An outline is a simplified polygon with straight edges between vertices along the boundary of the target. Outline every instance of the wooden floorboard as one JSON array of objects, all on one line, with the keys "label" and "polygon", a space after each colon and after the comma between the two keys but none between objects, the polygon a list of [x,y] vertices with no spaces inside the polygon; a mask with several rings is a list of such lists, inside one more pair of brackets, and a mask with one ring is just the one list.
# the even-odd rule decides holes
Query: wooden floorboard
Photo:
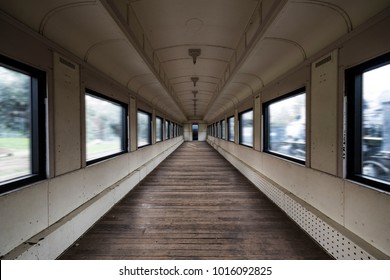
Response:
[{"label": "wooden floorboard", "polygon": [[115,206],[82,237],[59,258],[62,259],[224,259],[330,259],[329,255],[320,247],[263,194],[228,162],[205,142],[185,142]]}]

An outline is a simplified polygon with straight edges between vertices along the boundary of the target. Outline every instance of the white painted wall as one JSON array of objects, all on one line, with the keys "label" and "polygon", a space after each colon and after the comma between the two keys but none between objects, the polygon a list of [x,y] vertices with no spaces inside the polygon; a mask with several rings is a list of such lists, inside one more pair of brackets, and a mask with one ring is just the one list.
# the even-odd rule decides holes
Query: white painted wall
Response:
[{"label": "white painted wall", "polygon": [[[47,161],[48,179],[39,182],[0,196],[0,255],[7,259],[53,259],[57,257],[139,182],[184,141],[182,136],[139,149],[136,144],[136,113],[139,106],[149,106],[140,102],[134,94],[111,80],[101,73],[86,65],[71,54],[22,27],[12,24],[0,16],[0,35],[3,41],[0,45],[0,54],[10,57],[47,72],[47,113],[47,144],[48,156]],[[85,158],[85,125],[83,113],[84,109],[84,92],[86,88],[94,90],[128,104],[130,124],[129,147],[130,152],[86,167]],[[60,56],[75,65],[74,70],[59,62]],[[160,112],[161,117],[166,117]]]},{"label": "white painted wall", "polygon": [[207,137],[207,124],[198,122],[192,122],[190,123],[185,123],[184,126],[184,140],[187,141],[193,141],[192,129],[192,125],[193,123],[197,123],[199,125],[198,134],[198,141],[206,141]]},{"label": "white painted wall", "polygon": [[247,166],[246,169],[253,169],[273,183],[275,189],[281,188],[284,193],[290,193],[320,212],[324,217],[328,217],[332,223],[337,223],[336,228],[345,229],[344,234],[349,238],[354,239],[354,235],[360,236],[366,243],[366,247],[373,247],[377,249],[382,253],[390,258],[390,247],[388,238],[390,227],[390,220],[388,214],[390,210],[390,195],[382,193],[338,177],[293,163],[252,149],[247,147],[238,145],[228,141],[209,136],[208,141],[212,146],[228,159],[233,162],[238,162]]},{"label": "white painted wall", "polygon": [[[308,111],[307,127],[308,137],[307,161],[306,166],[298,164],[246,147],[213,137],[208,136],[208,142],[228,159],[244,165],[246,169],[253,169],[274,184],[275,188],[281,188],[284,193],[291,194],[320,213],[353,239],[357,236],[363,240],[363,246],[373,247],[390,259],[390,194],[348,180],[344,178],[343,137],[343,122],[344,70],[348,68],[390,51],[390,37],[382,34],[387,34],[390,23],[390,17],[375,23],[371,23],[317,54],[312,61],[305,62],[299,68],[268,85],[259,93],[262,104],[305,85],[309,99],[307,107]],[[315,63],[328,54],[333,54],[335,63],[331,63],[317,69],[312,68]],[[255,137],[255,146],[260,146],[261,138]],[[260,108],[255,100],[250,106]]]},{"label": "white painted wall", "polygon": [[15,192],[0,196],[0,247],[0,255],[6,255],[4,259],[53,259],[57,257],[137,184],[184,141],[180,137],[166,141],[108,160],[44,181]]}]

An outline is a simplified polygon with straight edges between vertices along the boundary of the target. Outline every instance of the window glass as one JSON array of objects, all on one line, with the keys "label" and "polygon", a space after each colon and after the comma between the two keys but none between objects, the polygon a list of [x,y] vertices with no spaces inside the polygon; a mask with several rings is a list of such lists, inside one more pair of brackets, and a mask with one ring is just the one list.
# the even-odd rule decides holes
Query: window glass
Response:
[{"label": "window glass", "polygon": [[151,144],[151,118],[150,114],[142,111],[138,111],[137,116],[137,131],[138,143],[138,147],[146,146]]},{"label": "window glass", "polygon": [[376,188],[390,192],[390,79],[390,53],[388,53],[346,70],[345,77],[346,77],[347,115],[347,143],[346,147],[347,155],[347,176],[351,179],[368,185]]},{"label": "window glass", "polygon": [[266,109],[267,113],[266,123],[268,130],[266,137],[268,137],[268,141],[266,147],[267,151],[304,161],[305,160],[306,142],[306,97],[304,93],[295,95],[270,103]]},{"label": "window glass", "polygon": [[167,140],[170,139],[170,131],[169,133],[170,129],[170,124],[168,120],[166,120],[165,125],[166,138]]},{"label": "window glass", "polygon": [[160,117],[156,117],[156,142],[159,142],[163,140],[163,121]]},{"label": "window glass", "polygon": [[228,140],[234,142],[234,117],[230,117],[229,119],[228,117]]},{"label": "window glass", "polygon": [[240,144],[252,147],[253,145],[253,110],[251,110],[240,114]]},{"label": "window glass", "polygon": [[108,156],[113,155],[126,151],[126,110],[122,105],[115,103],[100,96],[97,96],[93,94],[87,93],[85,97],[86,117],[86,158],[88,162],[98,159],[104,158]]},{"label": "window glass", "polygon": [[378,68],[364,72],[362,76],[362,99],[363,103],[362,108],[362,144],[361,149],[362,153],[361,168],[362,175],[390,182],[390,84],[389,80],[390,74],[390,64]]},{"label": "window glass", "polygon": [[221,138],[224,139],[225,139],[226,132],[225,131],[226,129],[225,120],[222,120],[221,123],[222,129],[222,133]]},{"label": "window glass", "polygon": [[45,178],[46,176],[46,157],[45,104],[46,74],[39,70],[0,55],[0,186],[0,194],[26,185]]},{"label": "window glass", "polygon": [[29,75],[22,73],[0,66],[0,167],[0,182],[32,174],[31,134],[31,78]]}]

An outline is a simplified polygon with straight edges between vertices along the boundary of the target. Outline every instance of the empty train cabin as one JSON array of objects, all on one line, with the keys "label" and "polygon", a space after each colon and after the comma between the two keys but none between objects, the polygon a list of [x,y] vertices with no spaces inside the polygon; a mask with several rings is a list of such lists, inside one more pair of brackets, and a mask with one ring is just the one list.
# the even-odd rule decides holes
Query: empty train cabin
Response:
[{"label": "empty train cabin", "polygon": [[54,0],[0,0],[0,255],[2,260],[104,260],[109,259],[186,260],[288,260],[389,260],[390,254],[390,0]]}]

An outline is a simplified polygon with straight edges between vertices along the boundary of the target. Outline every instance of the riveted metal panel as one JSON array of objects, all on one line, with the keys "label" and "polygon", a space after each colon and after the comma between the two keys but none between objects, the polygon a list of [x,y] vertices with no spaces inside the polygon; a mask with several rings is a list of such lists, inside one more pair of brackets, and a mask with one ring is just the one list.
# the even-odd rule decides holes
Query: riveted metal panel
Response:
[{"label": "riveted metal panel", "polygon": [[79,65],[55,52],[54,55],[54,128],[55,158],[55,175],[57,176],[81,168],[81,133],[80,116],[81,112],[80,99],[80,76]]},{"label": "riveted metal panel", "polygon": [[330,174],[337,175],[337,131],[338,111],[337,107],[338,67],[338,51],[336,50],[313,63],[312,62],[311,101],[311,167]]}]

